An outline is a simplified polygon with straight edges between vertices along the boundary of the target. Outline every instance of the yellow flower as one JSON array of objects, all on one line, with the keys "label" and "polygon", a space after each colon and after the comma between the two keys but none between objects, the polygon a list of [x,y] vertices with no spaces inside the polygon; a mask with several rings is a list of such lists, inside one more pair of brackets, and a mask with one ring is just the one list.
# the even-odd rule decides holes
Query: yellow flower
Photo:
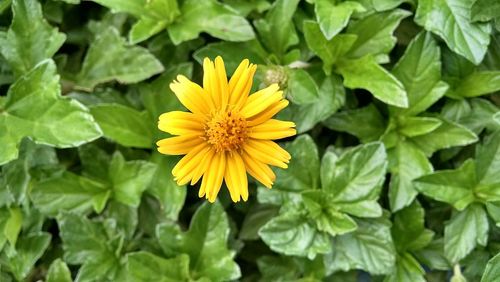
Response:
[{"label": "yellow flower", "polygon": [[271,140],[279,139],[295,135],[295,123],[271,118],[290,103],[285,98],[276,83],[249,96],[257,66],[244,59],[228,82],[224,64],[222,57],[217,57],[214,62],[205,57],[203,64],[204,73],[203,88],[181,75],[177,76],[177,80],[170,84],[171,89],[180,101],[190,112],[174,111],[162,114],[159,118],[159,129],[177,136],[160,140],[157,144],[159,153],[171,155],[185,155],[171,171],[178,185],[195,184],[203,177],[199,192],[199,197],[205,196],[210,202],[214,202],[224,180],[234,202],[248,199],[248,187],[247,172],[266,187],[271,188],[276,177],[269,165],[286,168],[291,156],[277,144]]}]

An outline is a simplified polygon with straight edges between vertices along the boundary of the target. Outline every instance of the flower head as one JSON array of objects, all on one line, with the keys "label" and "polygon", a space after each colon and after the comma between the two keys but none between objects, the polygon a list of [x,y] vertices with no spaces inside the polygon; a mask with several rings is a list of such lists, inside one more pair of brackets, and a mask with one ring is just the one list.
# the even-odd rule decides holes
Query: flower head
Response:
[{"label": "flower head", "polygon": [[170,84],[171,89],[180,101],[190,112],[174,111],[162,114],[159,118],[159,129],[177,136],[160,140],[157,144],[159,153],[171,155],[185,155],[172,170],[174,178],[179,185],[195,184],[202,178],[198,197],[205,196],[210,202],[214,202],[224,181],[235,203],[242,198],[245,202],[248,198],[248,187],[247,172],[266,187],[271,188],[276,177],[269,165],[286,168],[291,156],[272,140],[288,137],[296,134],[295,123],[271,118],[290,103],[285,99],[277,84],[273,84],[266,88],[249,95],[257,66],[245,59],[240,64],[228,82],[224,64],[222,57],[217,57],[214,62],[205,57],[203,64],[204,74],[202,87],[181,75],[177,76],[177,80]]}]

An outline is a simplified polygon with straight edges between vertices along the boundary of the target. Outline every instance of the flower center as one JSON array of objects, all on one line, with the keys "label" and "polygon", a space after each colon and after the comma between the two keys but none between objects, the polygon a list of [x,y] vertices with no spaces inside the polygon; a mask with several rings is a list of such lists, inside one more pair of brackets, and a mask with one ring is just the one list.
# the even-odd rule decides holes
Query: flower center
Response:
[{"label": "flower center", "polygon": [[209,121],[205,124],[205,133],[208,143],[214,146],[217,152],[237,150],[241,148],[247,137],[247,124],[246,119],[240,116],[238,112],[230,110],[226,110],[212,114]]}]

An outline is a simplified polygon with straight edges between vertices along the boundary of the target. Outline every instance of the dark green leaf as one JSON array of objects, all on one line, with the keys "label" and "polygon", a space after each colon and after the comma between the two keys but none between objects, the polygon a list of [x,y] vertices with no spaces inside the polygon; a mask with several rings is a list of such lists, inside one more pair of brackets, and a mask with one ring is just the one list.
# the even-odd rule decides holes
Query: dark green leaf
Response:
[{"label": "dark green leaf", "polygon": [[500,254],[498,254],[495,256],[487,263],[486,268],[483,275],[481,279],[481,282],[498,282],[500,277]]},{"label": "dark green leaf", "polygon": [[303,104],[307,104],[316,102],[318,97],[318,87],[313,79],[308,72],[302,69],[288,69],[287,72],[288,79],[287,84],[287,93],[288,97],[292,100],[292,102],[299,105]]},{"label": "dark green leaf", "polygon": [[144,282],[152,281],[165,282],[169,282],[186,281],[190,280],[189,275],[189,256],[183,255],[170,259],[165,259],[147,252],[136,252],[127,254],[127,261],[126,265],[127,269],[127,276],[131,281]]},{"label": "dark green leaf", "polygon": [[412,255],[408,253],[404,253],[403,255],[398,255],[397,258],[396,267],[394,271],[384,279],[384,282],[397,282],[404,281],[421,282],[425,282],[424,276],[425,272],[421,265],[419,263]]},{"label": "dark green leaf", "polygon": [[473,3],[473,4],[471,8],[471,19],[474,21],[487,21],[491,20],[496,17],[500,14],[500,4],[498,1],[492,0],[478,0]]}]

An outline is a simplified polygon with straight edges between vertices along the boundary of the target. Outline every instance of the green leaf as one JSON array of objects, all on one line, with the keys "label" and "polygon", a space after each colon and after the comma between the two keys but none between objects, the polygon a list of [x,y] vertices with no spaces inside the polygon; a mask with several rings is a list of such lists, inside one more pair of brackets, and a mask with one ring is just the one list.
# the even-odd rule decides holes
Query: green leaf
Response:
[{"label": "green leaf", "polygon": [[500,4],[498,1],[492,0],[477,0],[472,4],[471,11],[471,17],[472,21],[488,21],[493,19],[497,17],[500,13]]},{"label": "green leaf", "polygon": [[7,264],[17,281],[24,281],[36,263],[42,256],[48,247],[51,240],[51,234],[44,232],[37,232],[19,238],[14,249],[7,251]]},{"label": "green leaf", "polygon": [[[484,139],[484,141],[481,145],[477,147],[476,156],[476,167],[477,179],[479,180],[479,184],[482,185],[492,186],[493,189],[498,189],[500,181],[499,177],[500,173],[500,131],[498,131]],[[491,197],[485,196],[486,200]]]},{"label": "green leaf", "polygon": [[427,109],[444,95],[448,88],[444,82],[440,81],[441,75],[441,71],[440,50],[431,34],[422,32],[411,41],[404,54],[394,67],[392,71],[393,75],[403,84],[408,96],[409,107],[407,109],[393,108],[392,110],[398,113],[406,115],[415,115]]},{"label": "green leaf", "polygon": [[[344,212],[363,217],[377,217],[382,215],[382,211],[376,202],[380,191],[381,186],[385,178],[387,163],[387,158],[384,146],[379,142],[375,142],[358,146],[344,153],[336,160],[331,153],[327,153],[323,159],[321,167],[321,174],[322,190],[329,194],[332,202]],[[376,208],[367,212],[363,210],[367,208],[364,202],[372,202]]]},{"label": "green leaf", "polygon": [[301,202],[300,192],[311,189],[316,189],[320,187],[319,178],[319,173],[320,167],[317,147],[312,138],[308,135],[301,135],[295,139],[292,143],[288,143],[285,147],[295,161],[291,161],[287,170],[278,170],[276,173],[276,180],[273,189],[261,188],[258,192],[258,202],[279,205],[289,201],[296,202]]},{"label": "green leaf", "polygon": [[412,180],[423,175],[430,173],[433,171],[432,165],[423,152],[410,142],[399,140],[395,147],[388,150],[389,164],[389,169],[391,172],[391,177],[389,189],[389,203],[392,211],[397,211],[412,203],[417,195],[414,184]]},{"label": "green leaf", "polygon": [[286,256],[269,256],[265,255],[267,256],[262,256],[257,259],[257,265],[264,281],[297,281],[296,279],[300,276],[300,272],[298,263],[290,257]]},{"label": "green leaf", "polygon": [[461,97],[475,97],[495,92],[500,90],[500,71],[479,71],[473,73],[462,79],[458,85],[453,91],[453,93]]},{"label": "green leaf", "polygon": [[420,264],[412,255],[408,253],[404,253],[403,255],[398,255],[397,258],[396,267],[394,271],[384,279],[384,282],[395,282],[404,281],[421,282],[425,282],[424,276],[425,272]]},{"label": "green leaf", "polygon": [[114,220],[116,224],[115,229],[123,234],[126,239],[132,239],[135,234],[138,224],[138,213],[137,208],[114,201],[110,201],[103,215],[106,218]]},{"label": "green leaf", "polygon": [[402,20],[411,14],[407,11],[399,9],[394,9],[396,10],[385,12],[372,14],[360,20],[351,22],[347,29],[347,33],[357,35],[358,37],[348,54],[352,58],[360,58],[369,55],[373,55],[373,57],[384,56],[390,52],[395,45],[397,40],[392,34]]},{"label": "green leaf", "polygon": [[339,62],[338,70],[344,78],[344,85],[349,88],[353,89],[358,88],[365,89],[369,91],[378,99],[390,105],[404,108],[408,107],[408,101],[407,94],[402,83],[376,62],[374,58],[370,56],[366,56],[361,58],[353,60],[343,60]]},{"label": "green leaf", "polygon": [[443,39],[451,50],[464,57],[475,64],[479,64],[483,59],[490,41],[490,33],[491,29],[488,24],[470,22],[470,8],[475,0],[423,0],[418,2],[418,7],[415,18],[415,22],[424,27],[425,29],[434,33]]},{"label": "green leaf", "polygon": [[415,179],[414,182],[418,191],[433,199],[451,204],[458,210],[462,210],[474,201],[474,196],[473,189],[477,182],[476,178],[475,165],[472,160],[468,160],[455,170],[444,170],[432,173]]},{"label": "green leaf", "polygon": [[104,136],[124,146],[143,148],[151,148],[153,141],[153,133],[151,127],[151,123],[153,123],[149,118],[146,112],[140,112],[132,108],[117,104],[98,104],[98,105],[90,107],[90,111],[101,128],[102,128]]},{"label": "green leaf", "polygon": [[[108,27],[102,32],[96,35],[87,52],[81,69],[76,78],[77,88],[90,91],[98,84],[116,80],[122,84],[137,83],[165,70],[162,65],[147,49],[137,46],[128,46],[115,27]],[[109,46],[114,46],[110,50]]]},{"label": "green leaf", "polygon": [[227,217],[222,206],[218,202],[214,204],[204,203],[194,214],[188,231],[183,233],[179,228],[165,224],[157,226],[157,237],[164,252],[169,256],[174,256],[184,253],[189,255],[190,259],[189,264],[190,264],[191,276],[194,280],[204,277],[214,280],[231,280],[238,279],[241,275],[239,267],[233,260],[235,255],[235,251],[228,249],[227,244],[229,233],[229,225]]},{"label": "green leaf", "polygon": [[384,119],[376,107],[372,103],[369,106],[341,112],[335,114],[331,117],[323,122],[330,129],[343,132],[346,132],[359,138],[363,144],[365,143],[377,140],[383,134],[386,127]]},{"label": "green leaf", "polygon": [[109,179],[113,186],[113,198],[122,203],[135,207],[139,206],[142,194],[148,187],[156,171],[157,167],[155,164],[149,162],[136,160],[132,161],[126,161],[120,152],[116,152],[111,159],[109,170]]},{"label": "green leaf", "polygon": [[141,251],[139,252],[129,253],[127,256],[127,261],[126,265],[127,269],[127,276],[130,280],[139,282],[142,281],[146,282],[151,281],[171,282],[182,281],[186,281],[190,280],[189,275],[189,256],[185,255],[180,255],[177,257],[170,259],[165,259],[148,252]]},{"label": "green leaf", "polygon": [[[146,1],[143,5],[144,11],[139,14],[140,19],[132,26],[129,35],[129,39],[130,43],[135,44],[143,41],[163,30],[167,26],[172,23],[175,19],[180,14],[177,3],[177,0],[157,0],[155,1]],[[123,5],[122,1],[119,5]],[[136,16],[138,11],[136,10]]]},{"label": "green leaf", "polygon": [[15,82],[9,89],[3,109],[0,109],[0,132],[4,133],[0,137],[3,148],[0,152],[0,164],[3,164],[17,157],[19,143],[23,137],[28,136],[38,143],[50,145],[62,148],[77,146],[95,139],[101,135],[100,129],[83,105],[72,99],[61,97],[60,93],[59,78],[56,74],[56,67],[51,59],[38,64],[35,68]]},{"label": "green leaf", "polygon": [[[330,39],[328,39],[321,33],[320,26],[316,23],[312,21],[304,21],[304,34],[308,47],[321,58],[323,62],[323,69],[327,75],[330,75],[332,67],[336,62],[340,58],[347,53],[357,39],[357,36],[352,34],[340,34]],[[355,3],[347,1],[342,3]]]},{"label": "green leaf", "polygon": [[318,87],[314,79],[310,76],[308,72],[303,69],[287,69],[287,75],[288,79],[287,84],[287,96],[291,99],[293,103],[301,105],[302,104],[307,104],[316,102],[318,98]]},{"label": "green leaf", "polygon": [[403,253],[407,251],[414,251],[422,249],[429,244],[432,240],[434,232],[428,229],[425,229],[424,222],[425,211],[417,201],[414,201],[413,204],[397,212],[394,217],[391,231],[394,241],[396,249],[399,253]]},{"label": "green leaf", "polygon": [[429,117],[408,117],[399,119],[399,122],[397,132],[407,137],[412,137],[424,135],[429,133],[433,131],[439,127],[442,123],[441,119]]},{"label": "green leaf", "polygon": [[103,183],[79,176],[70,172],[65,172],[64,174],[38,182],[33,188],[31,192],[31,198],[35,206],[44,214],[55,216],[61,211],[69,211],[80,214],[88,213],[92,209],[98,213],[102,211],[111,193],[108,187]]},{"label": "green leaf", "polygon": [[12,4],[13,21],[7,33],[0,32],[0,52],[9,63],[17,77],[27,73],[39,63],[46,59],[51,58],[63,44],[66,38],[65,34],[57,32],[57,29],[50,26],[43,17],[41,5],[35,0],[14,0]]},{"label": "green leaf", "polygon": [[268,50],[280,57],[284,56],[289,47],[296,45],[299,41],[292,19],[297,7],[299,0],[279,0],[274,2],[273,6],[266,14],[265,18],[254,21],[254,24],[263,43]]},{"label": "green leaf", "polygon": [[51,264],[48,271],[46,281],[49,282],[72,282],[71,273],[68,267],[65,262],[60,259],[55,259]]},{"label": "green leaf", "polygon": [[328,274],[339,270],[344,271],[359,269],[367,271],[374,275],[387,274],[391,272],[395,262],[395,252],[390,230],[391,222],[383,217],[382,218],[365,220],[361,219],[357,220],[358,229],[350,233],[335,237],[332,244],[334,250],[325,256],[325,264]]},{"label": "green leaf", "polygon": [[466,209],[455,214],[446,224],[444,232],[444,251],[446,256],[453,265],[466,256],[475,248],[477,244],[484,246],[487,244],[489,226],[486,213],[481,205],[475,204],[470,206]]},{"label": "green leaf", "polygon": [[238,235],[238,238],[245,240],[256,240],[260,239],[258,232],[260,228],[278,214],[279,208],[275,206],[271,205],[266,205],[256,204],[249,209],[246,215]]},{"label": "green leaf", "polygon": [[206,32],[211,35],[220,39],[228,41],[245,41],[255,38],[254,33],[250,25],[245,18],[241,16],[234,10],[214,0],[209,0],[201,2],[194,0],[188,0],[183,2],[180,10],[181,14],[168,28],[168,32],[173,43],[177,45],[185,41],[197,38],[200,32]]},{"label": "green leaf", "polygon": [[481,279],[481,282],[497,282],[499,281],[500,273],[500,254],[497,254],[487,262],[486,268]]},{"label": "green leaf", "polygon": [[12,245],[15,245],[21,230],[23,222],[23,215],[21,209],[14,207],[9,208],[4,208],[0,209],[0,250],[2,250],[6,242],[8,242]]},{"label": "green leaf", "polygon": [[97,279],[101,280],[106,277],[113,278],[118,270],[119,266],[119,257],[122,238],[107,233],[103,223],[94,222],[82,216],[68,213],[62,213],[58,218],[59,234],[63,242],[64,260],[69,264],[82,264],[77,277],[76,281],[91,281]]},{"label": "green leaf", "polygon": [[418,260],[423,264],[427,266],[432,269],[441,270],[449,270],[451,267],[447,259],[444,255],[444,241],[442,237],[433,241],[424,248],[413,252]]},{"label": "green leaf", "polygon": [[330,246],[330,241],[329,236],[325,233],[317,231],[315,227],[304,215],[291,211],[275,217],[259,230],[259,234],[261,238],[273,251],[287,255],[300,256],[307,257],[311,259],[315,258],[318,254],[325,254],[331,251]]},{"label": "green leaf", "polygon": [[[316,18],[320,28],[326,39],[331,40],[335,36],[345,27],[346,27],[353,12],[364,12],[365,8],[361,4],[357,2],[351,1],[342,2],[337,4],[333,1],[327,0],[316,0],[315,3],[315,10]],[[333,14],[336,17],[332,17]]]}]

